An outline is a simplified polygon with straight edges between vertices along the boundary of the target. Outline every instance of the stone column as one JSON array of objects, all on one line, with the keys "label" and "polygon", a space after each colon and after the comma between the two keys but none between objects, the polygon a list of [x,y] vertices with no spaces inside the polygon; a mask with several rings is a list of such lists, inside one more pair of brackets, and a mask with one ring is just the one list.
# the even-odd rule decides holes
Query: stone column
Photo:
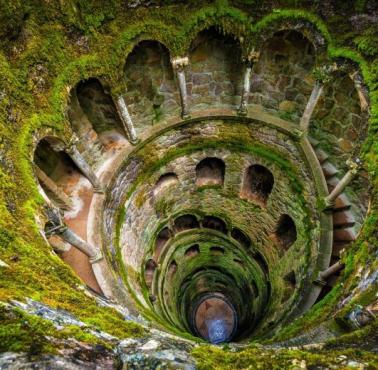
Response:
[{"label": "stone column", "polygon": [[345,266],[342,262],[338,261],[326,269],[326,270],[319,272],[318,278],[316,281],[316,283],[318,283],[322,285],[326,285],[328,279],[333,275],[344,268]]},{"label": "stone column", "polygon": [[97,262],[102,259],[102,253],[81,238],[79,236],[66,226],[62,219],[59,209],[50,207],[47,210],[49,221],[46,226],[45,230],[45,234],[47,238],[53,235],[57,235],[65,241],[75,247],[81,251],[89,257],[91,263]]},{"label": "stone column", "polygon": [[138,140],[135,129],[124,98],[121,94],[114,99],[114,100],[116,108],[126,133],[130,142],[134,145],[138,143]]},{"label": "stone column", "polygon": [[357,174],[359,169],[361,168],[362,164],[361,160],[357,158],[357,159],[354,160],[350,159],[346,162],[349,168],[349,169],[342,179],[339,182],[332,191],[324,200],[327,209],[328,208],[332,208],[337,197],[343,192],[345,188]]},{"label": "stone column", "polygon": [[182,112],[181,110],[181,115],[183,119],[189,118],[190,116],[188,104],[188,98],[185,73],[185,68],[189,63],[189,57],[178,57],[171,60],[172,67],[176,72],[179,85],[181,104]]},{"label": "stone column", "polygon": [[254,64],[258,61],[261,52],[257,52],[253,50],[249,55],[247,59],[245,71],[244,70],[243,88],[241,96],[241,101],[240,106],[238,110],[238,114],[243,116],[247,115],[247,107],[250,90],[251,81],[252,69]]},{"label": "stone column", "polygon": [[331,73],[337,69],[337,65],[325,65],[321,67],[315,68],[312,72],[316,80],[309,99],[306,106],[300,121],[300,129],[305,132],[308,132],[311,118],[314,110],[318,102],[321,95],[322,95],[325,83],[329,82],[331,78]]},{"label": "stone column", "polygon": [[308,132],[311,117],[321,95],[322,95],[324,86],[322,82],[318,80],[315,83],[308,101],[302,116],[300,120],[300,127],[304,132]]},{"label": "stone column", "polygon": [[65,149],[66,152],[82,172],[91,183],[95,192],[103,194],[104,190],[98,178],[90,166],[85,159],[78,150],[76,145],[79,140],[75,135],[69,144]]},{"label": "stone column", "polygon": [[357,70],[354,72],[349,74],[350,77],[354,83],[356,89],[359,97],[361,109],[362,111],[366,111],[368,108],[369,103],[368,102],[367,94],[363,86],[363,82],[361,77]]},{"label": "stone column", "polygon": [[37,166],[35,166],[35,172],[39,180],[50,192],[54,194],[54,195],[61,204],[62,209],[67,210],[73,209],[72,208],[72,203],[69,197],[65,194],[63,190],[59,188],[53,180],[41,169]]}]

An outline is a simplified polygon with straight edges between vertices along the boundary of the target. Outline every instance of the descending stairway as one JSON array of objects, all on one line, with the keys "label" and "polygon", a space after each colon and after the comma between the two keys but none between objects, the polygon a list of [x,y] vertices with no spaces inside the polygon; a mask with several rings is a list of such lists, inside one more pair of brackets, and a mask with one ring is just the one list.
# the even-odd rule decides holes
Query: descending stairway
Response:
[{"label": "descending stairway", "polygon": [[[342,193],[337,199],[336,197],[335,205],[332,211],[333,215],[333,244],[331,261],[330,266],[340,259],[340,252],[345,249],[356,239],[357,233],[355,228],[356,226],[356,221],[351,209],[352,205],[345,193]],[[339,176],[339,171],[329,160],[329,156],[325,151],[320,148],[320,143],[315,139],[311,137],[310,141],[314,149],[316,155],[321,165],[327,184],[330,193],[340,180]],[[319,296],[319,300],[327,294],[336,283],[339,276],[339,273],[331,277],[324,288],[322,294]]]}]

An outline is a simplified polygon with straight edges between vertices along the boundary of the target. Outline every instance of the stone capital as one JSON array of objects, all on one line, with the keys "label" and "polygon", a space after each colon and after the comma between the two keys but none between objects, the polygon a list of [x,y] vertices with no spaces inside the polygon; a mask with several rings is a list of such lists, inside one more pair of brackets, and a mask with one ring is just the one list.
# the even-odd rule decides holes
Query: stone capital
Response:
[{"label": "stone capital", "polygon": [[358,172],[361,168],[363,163],[361,159],[359,158],[349,158],[346,162],[347,165],[349,169],[354,175],[358,173]]},{"label": "stone capital", "polygon": [[73,133],[66,147],[66,151],[68,152],[72,150],[80,141],[80,140],[76,134],[74,133]]},{"label": "stone capital", "polygon": [[91,264],[97,263],[98,262],[102,260],[103,259],[103,255],[101,251],[97,251],[95,256],[91,257],[89,260]]},{"label": "stone capital", "polygon": [[251,63],[255,63],[259,60],[260,56],[260,51],[253,49],[252,49],[248,55],[247,58],[247,62],[253,64]]},{"label": "stone capital", "polygon": [[67,226],[63,224],[59,225],[53,225],[51,224],[45,228],[45,233],[46,237],[48,237],[54,235],[60,235],[64,233],[68,228]]},{"label": "stone capital", "polygon": [[58,152],[62,151],[65,151],[66,147],[66,145],[63,141],[59,141],[59,142],[50,143],[51,146],[54,151]]},{"label": "stone capital", "polygon": [[184,67],[189,65],[189,58],[186,56],[182,57],[179,57],[173,58],[172,57],[171,62],[173,69],[177,69],[184,68]]},{"label": "stone capital", "polygon": [[302,130],[295,128],[294,128],[292,132],[293,135],[296,140],[300,140],[305,136],[307,135],[307,131],[306,130]]},{"label": "stone capital", "polygon": [[331,79],[332,74],[339,69],[336,63],[332,63],[334,64],[326,64],[316,67],[312,70],[312,75],[314,76],[315,80],[323,84],[329,82]]}]

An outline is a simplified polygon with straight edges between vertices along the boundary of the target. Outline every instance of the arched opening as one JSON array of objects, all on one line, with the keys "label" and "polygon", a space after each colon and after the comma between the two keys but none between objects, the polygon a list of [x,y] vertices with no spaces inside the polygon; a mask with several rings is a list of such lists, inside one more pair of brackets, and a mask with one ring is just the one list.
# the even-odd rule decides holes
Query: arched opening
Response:
[{"label": "arched opening", "polygon": [[244,264],[243,261],[237,258],[234,258],[233,261],[234,262],[240,266],[242,268],[244,268]]},{"label": "arched opening", "polygon": [[160,177],[156,183],[154,190],[154,193],[155,197],[159,193],[163,191],[172,186],[176,185],[178,182],[178,178],[176,174],[172,172],[171,173],[167,173],[160,176]]},{"label": "arched opening", "polygon": [[231,231],[231,236],[242,246],[246,249],[248,249],[250,246],[251,245],[249,237],[242,231],[241,230],[237,228],[233,228]]},{"label": "arched opening", "polygon": [[157,267],[157,266],[156,262],[152,259],[148,259],[145,265],[144,274],[144,279],[146,284],[148,288],[151,288],[153,280],[154,273]]},{"label": "arched opening", "polygon": [[217,217],[213,216],[205,216],[202,221],[202,227],[211,229],[227,234],[227,227],[224,221],[221,219]]},{"label": "arched opening", "polygon": [[[65,147],[64,143],[60,139],[53,137],[44,137],[37,145],[34,154],[34,170],[43,193],[54,206],[66,211],[64,214],[64,223],[77,235],[84,240],[86,240],[86,225],[85,221],[74,219],[72,213],[78,218],[87,211],[84,210],[90,204],[93,192],[92,187],[68,154],[64,151]],[[89,286],[95,291],[100,293],[101,289],[96,279],[87,255],[77,248],[69,247],[70,245],[59,237],[50,237],[49,242],[55,249],[56,245],[62,252],[60,254],[61,258],[76,271],[77,275]]]},{"label": "arched opening", "polygon": [[245,173],[242,191],[242,195],[248,199],[257,201],[265,205],[271,192],[273,188],[274,182],[274,178],[272,173],[265,167],[261,165],[255,165],[249,166]]},{"label": "arched opening", "polygon": [[164,227],[158,234],[155,243],[155,247],[154,256],[156,260],[158,259],[163,249],[163,248],[170,238],[171,238],[172,234],[169,228],[168,227]]},{"label": "arched opening", "polygon": [[124,97],[128,107],[129,112],[132,116],[135,129],[138,135],[143,131],[143,129],[161,121],[165,116],[177,114],[180,110],[180,101],[178,87],[174,78],[174,74],[170,60],[170,54],[168,49],[162,44],[156,41],[148,40],[144,40],[137,44],[127,58],[124,70],[127,89],[124,94]]},{"label": "arched opening", "polygon": [[34,153],[34,169],[40,185],[44,192],[52,203],[59,208],[66,210],[72,209],[73,205],[72,199],[70,197],[72,190],[72,182],[76,180],[76,182],[79,181],[80,174],[79,170],[69,156],[63,151],[64,143],[58,139],[54,138],[43,138],[38,144]]},{"label": "arched opening", "polygon": [[78,84],[75,90],[75,94],[72,94],[69,112],[69,117],[73,128],[81,138],[92,141],[95,146],[94,137],[96,134],[98,139],[106,149],[114,149],[126,141],[124,129],[111,96],[107,94],[99,80],[91,77],[90,79],[82,81]]},{"label": "arched opening", "polygon": [[312,42],[299,32],[291,30],[284,30],[276,33],[264,43],[261,49],[261,55],[254,67],[251,86],[250,103],[262,105],[265,109],[278,111],[283,118],[290,119],[298,119],[305,107],[313,86],[311,79],[307,79],[308,76],[315,63],[315,48]]},{"label": "arched opening", "polygon": [[168,268],[168,275],[171,279],[174,276],[177,270],[178,266],[176,261],[174,259],[170,264]]},{"label": "arched opening", "polygon": [[297,237],[297,233],[295,224],[291,217],[286,214],[282,214],[278,222],[275,232],[275,238],[280,247],[282,247],[285,251],[288,250],[291,245],[296,241]]},{"label": "arched opening", "polygon": [[283,280],[284,282],[284,288],[283,295],[281,301],[282,302],[286,302],[293,294],[295,290],[296,284],[296,277],[294,271],[290,271],[289,273],[285,275]]},{"label": "arched opening", "polygon": [[174,223],[174,227],[176,232],[179,232],[190,229],[199,228],[199,224],[198,221],[195,216],[191,215],[182,215],[175,219]]},{"label": "arched opening", "polygon": [[187,76],[188,94],[191,99],[191,105],[192,109],[200,109],[210,107],[219,106],[236,107],[239,103],[241,91],[242,75],[243,68],[241,56],[241,50],[240,45],[236,38],[230,35],[221,34],[215,27],[211,27],[199,33],[192,43],[189,53],[189,57],[190,63]]},{"label": "arched opening", "polygon": [[254,298],[257,298],[259,295],[259,291],[255,281],[252,281],[251,284],[251,291],[253,292]]},{"label": "arched opening", "polygon": [[185,252],[185,257],[190,258],[194,257],[200,254],[200,249],[198,244],[196,244],[188,248]]},{"label": "arched opening", "polygon": [[254,259],[260,267],[265,274],[266,275],[268,276],[269,274],[269,268],[267,263],[265,259],[259,252],[255,252],[253,257]]},{"label": "arched opening", "polygon": [[222,159],[214,158],[209,157],[204,159],[200,161],[196,167],[196,186],[215,185],[223,185],[224,181],[225,169],[225,165]]}]

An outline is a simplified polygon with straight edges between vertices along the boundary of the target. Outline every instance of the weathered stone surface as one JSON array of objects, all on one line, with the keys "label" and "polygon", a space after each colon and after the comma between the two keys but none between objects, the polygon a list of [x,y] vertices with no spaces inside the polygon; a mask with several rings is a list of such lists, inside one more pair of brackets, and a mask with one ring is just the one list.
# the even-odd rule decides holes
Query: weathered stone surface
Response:
[{"label": "weathered stone surface", "polygon": [[152,333],[149,337],[140,339],[127,339],[120,342],[117,348],[117,352],[123,364],[123,369],[154,369],[167,368],[172,369],[195,370],[194,359],[188,354],[193,347],[193,344],[172,336],[158,335],[156,333]]},{"label": "weathered stone surface", "polygon": [[348,153],[352,151],[353,147],[353,146],[352,142],[346,139],[342,138],[338,140],[338,142],[339,146],[342,151]]},{"label": "weathered stone surface", "polygon": [[103,358],[95,357],[91,360],[82,360],[74,356],[66,355],[62,356],[54,355],[42,355],[31,357],[30,355],[22,353],[17,353],[7,352],[0,355],[0,368],[4,370],[30,370],[28,369],[44,370],[48,369],[53,370],[102,370],[113,369],[116,364],[113,358]]},{"label": "weathered stone surface", "polygon": [[287,100],[283,100],[279,105],[279,110],[291,113],[291,112],[295,111],[296,107],[296,106],[295,102]]}]

